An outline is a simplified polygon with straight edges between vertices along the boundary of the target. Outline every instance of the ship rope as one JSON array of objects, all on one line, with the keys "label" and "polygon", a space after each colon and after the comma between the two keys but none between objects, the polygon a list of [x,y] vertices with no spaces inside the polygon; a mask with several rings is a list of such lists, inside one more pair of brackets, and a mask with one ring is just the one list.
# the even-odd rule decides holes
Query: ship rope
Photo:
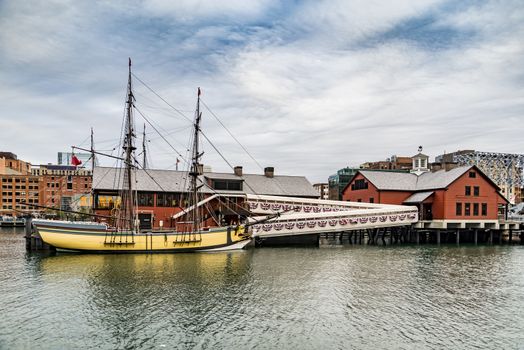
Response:
[{"label": "ship rope", "polygon": [[[144,113],[133,104],[133,107],[153,129],[169,146],[181,159],[187,167],[187,172],[189,172],[190,163],[187,160],[187,156],[185,157],[173,146],[148,117],[146,117]],[[260,164],[240,141],[236,138],[215,113],[211,110],[209,106],[202,101],[202,103],[207,110],[219,123],[248,156],[263,170],[263,168]],[[167,101],[135,74],[131,73],[133,77],[143,85],[170,108],[187,121],[193,124],[192,120],[184,114],[184,112],[172,105]],[[219,202],[238,216],[241,217],[240,213],[232,208],[233,207],[244,208],[225,196],[224,195],[225,202],[221,200],[221,194],[199,178],[197,179],[204,186],[216,194],[218,194]],[[202,135],[215,151],[224,161],[230,168],[234,170],[233,166],[202,130],[200,130],[200,134]],[[244,176],[241,176],[245,184],[252,192],[255,196],[259,196],[256,190],[252,187]],[[184,188],[187,188],[188,177],[185,178]],[[203,214],[204,208],[195,207],[194,210],[201,210]],[[277,186],[283,191],[281,185],[276,181]],[[193,134],[188,143],[192,143]],[[186,147],[186,151],[189,152],[190,147]],[[181,202],[184,203],[184,198],[182,195]]]}]

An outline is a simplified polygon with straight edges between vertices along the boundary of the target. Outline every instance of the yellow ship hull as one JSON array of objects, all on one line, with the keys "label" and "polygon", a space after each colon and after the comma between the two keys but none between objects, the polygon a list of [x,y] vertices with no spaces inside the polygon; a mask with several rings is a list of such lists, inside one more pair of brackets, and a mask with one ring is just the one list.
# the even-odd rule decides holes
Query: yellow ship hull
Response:
[{"label": "yellow ship hull", "polygon": [[79,225],[75,228],[75,223],[68,224],[62,223],[58,225],[52,221],[41,221],[33,223],[44,242],[60,250],[107,253],[126,253],[155,252],[166,253],[241,249],[249,243],[250,239],[243,226],[228,228],[216,228],[198,233],[166,232],[152,232],[133,234],[126,232],[115,232],[93,225],[92,229],[85,225]]}]

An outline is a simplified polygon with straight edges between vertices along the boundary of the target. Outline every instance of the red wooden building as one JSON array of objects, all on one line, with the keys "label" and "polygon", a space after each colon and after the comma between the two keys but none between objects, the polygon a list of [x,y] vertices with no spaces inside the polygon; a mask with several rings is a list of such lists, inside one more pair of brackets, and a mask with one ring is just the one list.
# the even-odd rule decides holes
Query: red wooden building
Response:
[{"label": "red wooden building", "polygon": [[[385,171],[362,170],[357,173],[343,191],[343,200],[349,201],[418,206],[421,220],[466,221],[490,221],[503,219],[507,210],[508,200],[500,194],[500,188],[480,170],[475,166],[465,166],[431,172],[427,171],[426,165],[422,167],[418,165],[419,171],[411,173],[405,173]],[[424,172],[419,170],[426,168]]]},{"label": "red wooden building", "polygon": [[[204,225],[212,226],[218,222],[238,222],[240,214],[246,214],[243,200],[244,194],[274,195],[291,197],[318,198],[319,194],[304,176],[286,176],[274,174],[274,169],[269,167],[265,169],[264,174],[244,174],[241,167],[235,167],[234,173],[223,173],[205,172],[200,178],[203,185],[200,191],[205,198],[219,193],[221,197],[211,201],[202,208],[202,215],[205,221]],[[137,192],[138,214],[142,228],[174,227],[181,224],[172,217],[187,208],[189,181],[187,172],[181,171],[148,169],[147,171],[138,170],[134,180]],[[122,187],[122,180],[123,172],[119,169],[103,167],[95,167],[93,175],[93,189],[95,208],[97,214],[105,216],[111,216],[113,210],[117,209],[120,204],[119,191]]]}]

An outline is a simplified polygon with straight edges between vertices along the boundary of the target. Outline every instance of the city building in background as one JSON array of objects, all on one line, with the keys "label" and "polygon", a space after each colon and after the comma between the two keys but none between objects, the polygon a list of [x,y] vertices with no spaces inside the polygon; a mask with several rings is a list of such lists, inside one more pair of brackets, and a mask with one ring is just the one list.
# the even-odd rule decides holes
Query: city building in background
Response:
[{"label": "city building in background", "polygon": [[39,191],[40,205],[44,207],[59,208],[65,210],[73,210],[77,211],[88,210],[91,206],[92,171],[69,165],[51,165],[49,164],[31,168],[33,175],[38,176],[39,182]]},{"label": "city building in background", "polygon": [[398,156],[394,155],[389,158],[383,161],[367,162],[360,165],[360,169],[388,170],[404,170],[408,171],[412,169],[412,157]]},{"label": "city building in background", "polygon": [[16,154],[9,152],[0,152],[0,175],[25,175],[30,174],[31,164],[27,162],[18,159]]},{"label": "city building in background", "polygon": [[318,192],[321,200],[322,199],[326,199],[325,200],[329,199],[329,187],[328,183],[317,183],[312,185]]},{"label": "city building in background", "polygon": [[358,171],[358,168],[354,168],[346,167],[338,170],[336,174],[329,176],[328,181],[328,199],[333,200],[342,200],[342,192],[343,190]]},{"label": "city building in background", "polygon": [[0,216],[18,216],[28,211],[33,212],[32,208],[22,204],[24,203],[39,204],[39,190],[38,177],[31,174],[31,164],[27,162],[18,159],[15,153],[7,152],[0,152]]},{"label": "city building in background", "polygon": [[398,156],[394,155],[384,161],[366,162],[361,164],[358,168],[350,167],[343,168],[337,171],[337,173],[328,177],[328,199],[333,200],[342,200],[342,193],[344,189],[356,173],[361,169],[370,169],[388,171],[396,171],[409,172],[412,168],[412,158],[410,157]]},{"label": "city building in background", "polygon": [[[83,162],[79,166],[80,168],[84,168],[90,170],[92,170],[91,154],[89,153],[74,153],[74,154],[79,161]],[[73,165],[72,159],[73,155],[73,153],[69,152],[58,152],[57,161],[57,165]],[[97,160],[95,156],[95,167],[97,164]]]},{"label": "city building in background", "polygon": [[501,193],[509,200],[511,204],[517,204],[524,201],[524,194],[523,190],[524,184],[524,154],[515,154],[488,152],[483,152],[471,150],[460,150],[455,152],[442,154],[435,158],[435,163],[446,164],[455,164],[459,166],[472,165],[476,166],[494,182],[501,188]]}]

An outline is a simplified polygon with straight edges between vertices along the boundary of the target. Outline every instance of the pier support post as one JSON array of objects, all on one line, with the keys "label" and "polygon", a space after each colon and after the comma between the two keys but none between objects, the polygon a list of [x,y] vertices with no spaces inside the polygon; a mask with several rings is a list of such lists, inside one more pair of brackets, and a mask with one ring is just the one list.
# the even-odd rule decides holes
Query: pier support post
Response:
[{"label": "pier support post", "polygon": [[509,229],[509,238],[508,242],[510,246],[512,243],[513,230],[511,229]]},{"label": "pier support post", "polygon": [[460,230],[457,230],[456,233],[456,244],[459,245],[460,243]]},{"label": "pier support post", "polygon": [[440,230],[438,230],[436,231],[437,245],[440,245],[441,243],[441,235]]},{"label": "pier support post", "polygon": [[489,244],[493,244],[493,230],[490,230],[489,240]]},{"label": "pier support post", "polygon": [[478,229],[475,229],[474,232],[474,244],[477,245],[478,241]]},{"label": "pier support post", "polygon": [[416,244],[418,245],[420,242],[420,235],[418,230],[416,230]]}]

